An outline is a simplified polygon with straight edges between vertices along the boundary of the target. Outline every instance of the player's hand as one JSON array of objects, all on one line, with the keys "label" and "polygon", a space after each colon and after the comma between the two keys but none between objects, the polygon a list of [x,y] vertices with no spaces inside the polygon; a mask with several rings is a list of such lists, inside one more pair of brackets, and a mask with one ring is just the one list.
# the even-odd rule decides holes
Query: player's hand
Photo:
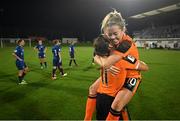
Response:
[{"label": "player's hand", "polygon": [[112,66],[107,70],[110,71],[115,77],[120,71],[120,69],[114,66]]}]

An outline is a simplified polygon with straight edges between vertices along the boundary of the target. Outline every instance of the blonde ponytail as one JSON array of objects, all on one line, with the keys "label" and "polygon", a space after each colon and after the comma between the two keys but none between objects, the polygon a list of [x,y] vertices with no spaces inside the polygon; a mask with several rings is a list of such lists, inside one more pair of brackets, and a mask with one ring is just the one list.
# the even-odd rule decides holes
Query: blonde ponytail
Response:
[{"label": "blonde ponytail", "polygon": [[101,28],[102,34],[103,32],[106,27],[111,27],[109,26],[115,25],[119,26],[122,30],[124,30],[126,23],[125,25],[125,21],[122,17],[121,13],[116,11],[115,9],[113,12],[108,13],[105,17],[102,22]]}]

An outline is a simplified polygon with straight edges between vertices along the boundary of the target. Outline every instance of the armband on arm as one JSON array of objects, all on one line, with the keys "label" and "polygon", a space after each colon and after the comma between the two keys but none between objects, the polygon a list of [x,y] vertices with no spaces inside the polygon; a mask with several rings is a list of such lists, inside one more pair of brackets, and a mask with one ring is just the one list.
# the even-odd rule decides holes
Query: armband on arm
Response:
[{"label": "armband on arm", "polygon": [[116,50],[115,53],[120,55],[124,57],[128,55],[130,48],[131,50],[132,45],[133,44],[127,41],[123,41],[115,50]]}]

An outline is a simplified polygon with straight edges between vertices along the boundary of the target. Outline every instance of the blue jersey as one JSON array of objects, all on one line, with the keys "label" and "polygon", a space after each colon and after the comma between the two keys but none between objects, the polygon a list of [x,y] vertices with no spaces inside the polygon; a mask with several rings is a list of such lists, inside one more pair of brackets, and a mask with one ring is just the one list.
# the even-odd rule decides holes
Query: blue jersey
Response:
[{"label": "blue jersey", "polygon": [[38,49],[39,53],[44,53],[44,51],[46,47],[43,45],[39,45],[38,43],[38,45],[34,47],[37,49]]},{"label": "blue jersey", "polygon": [[15,49],[14,52],[20,59],[24,60],[24,51],[23,47],[22,47],[18,45]]},{"label": "blue jersey", "polygon": [[59,45],[54,45],[52,48],[53,58],[55,59],[59,59],[60,58],[58,53],[61,52],[61,49]]},{"label": "blue jersey", "polygon": [[74,45],[70,45],[69,47],[69,51],[70,53],[74,53]]}]

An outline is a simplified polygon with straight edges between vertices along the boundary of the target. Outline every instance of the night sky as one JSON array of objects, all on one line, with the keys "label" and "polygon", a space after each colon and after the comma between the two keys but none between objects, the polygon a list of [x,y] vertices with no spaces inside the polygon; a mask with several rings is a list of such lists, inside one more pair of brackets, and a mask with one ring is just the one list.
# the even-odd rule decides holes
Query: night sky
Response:
[{"label": "night sky", "polygon": [[135,25],[136,20],[131,20],[127,17],[137,14],[176,3],[180,1],[180,0],[121,0],[1,0],[0,2],[1,20],[0,18],[1,28],[1,36],[6,37],[19,37],[38,36],[42,36],[46,37],[50,39],[54,38],[71,37],[77,37],[83,40],[90,40],[96,36],[100,33],[100,28],[101,22],[104,16],[114,8],[121,12],[123,16],[128,24],[127,27],[130,33],[139,27],[139,23]]}]

